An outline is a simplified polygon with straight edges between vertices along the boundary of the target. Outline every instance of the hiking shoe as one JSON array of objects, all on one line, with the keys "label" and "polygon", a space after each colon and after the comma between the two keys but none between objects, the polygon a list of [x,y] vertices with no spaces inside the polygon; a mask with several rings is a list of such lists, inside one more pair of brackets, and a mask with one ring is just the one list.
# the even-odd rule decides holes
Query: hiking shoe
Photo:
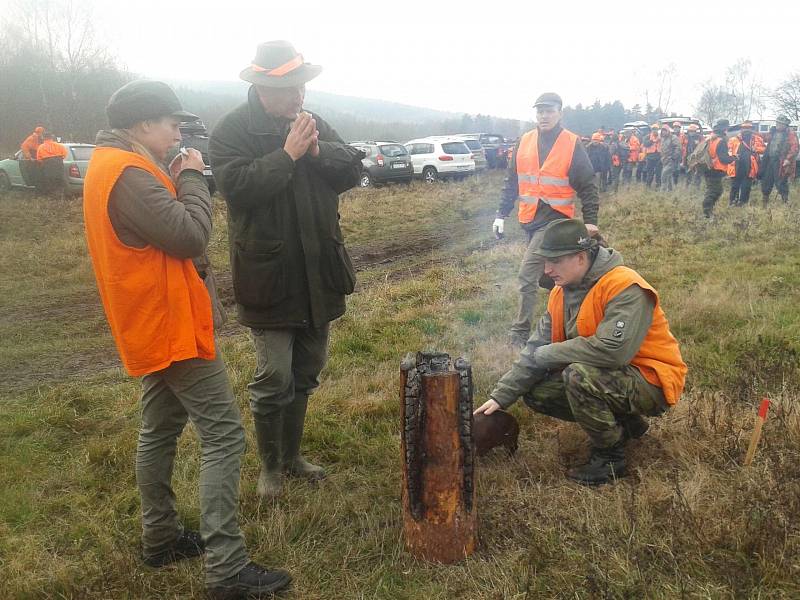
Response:
[{"label": "hiking shoe", "polygon": [[183,534],[172,544],[166,548],[153,554],[147,555],[143,555],[143,562],[148,566],[155,568],[159,568],[178,561],[196,557],[205,553],[205,543],[198,531],[184,530]]},{"label": "hiking shoe", "polygon": [[218,583],[212,584],[207,587],[207,595],[212,600],[233,600],[266,597],[288,586],[292,579],[288,572],[279,569],[270,570],[250,561],[239,573]]},{"label": "hiking shoe", "polygon": [[619,422],[623,429],[623,435],[625,440],[638,439],[644,436],[649,429],[649,425],[648,421],[639,415],[631,414],[619,416]]},{"label": "hiking shoe", "polygon": [[625,475],[626,464],[624,452],[624,441],[609,448],[593,448],[589,461],[583,465],[570,469],[567,474],[568,478],[582,485],[593,486],[605,484],[622,477]]}]

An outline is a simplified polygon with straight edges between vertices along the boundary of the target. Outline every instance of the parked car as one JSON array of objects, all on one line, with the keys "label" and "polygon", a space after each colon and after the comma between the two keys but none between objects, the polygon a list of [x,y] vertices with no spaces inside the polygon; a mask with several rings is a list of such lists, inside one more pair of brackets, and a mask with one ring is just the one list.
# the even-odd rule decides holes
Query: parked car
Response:
[{"label": "parked car", "polygon": [[[181,147],[193,148],[201,152],[204,163],[204,168],[203,173],[212,196],[216,190],[216,185],[210,165],[208,149],[209,141],[207,128],[202,120],[192,122],[182,123],[179,126],[182,138]],[[168,154],[167,163],[169,163],[177,154],[180,148],[176,147]]]},{"label": "parked car", "polygon": [[508,163],[507,152],[508,144],[503,136],[498,134],[480,133],[478,138],[485,151],[489,169],[505,169]]},{"label": "parked car", "polygon": [[362,160],[362,170],[359,183],[360,187],[368,187],[374,184],[381,184],[391,182],[410,183],[414,176],[414,170],[411,158],[406,147],[399,143],[390,141],[356,141],[349,144],[363,151],[366,155]]},{"label": "parked car", "polygon": [[[64,174],[67,194],[82,194],[84,179],[88,163],[95,146],[90,144],[67,142],[61,142],[68,150],[67,156],[64,160]],[[20,165],[22,158],[21,149],[10,158],[0,161],[0,191],[6,191],[13,188],[26,189],[35,189],[35,183],[24,177]]]},{"label": "parked car", "polygon": [[478,173],[485,171],[488,167],[488,161],[486,157],[486,151],[479,139],[479,134],[459,134],[450,137],[462,139],[472,153],[475,164],[475,172]]},{"label": "parked car", "polygon": [[694,124],[698,126],[702,133],[711,133],[711,128],[698,119],[690,117],[666,117],[658,120],[659,124],[663,125],[665,124],[672,126],[673,123],[678,122],[681,124],[681,131],[685,133],[688,129],[688,125]]},{"label": "parked car", "polygon": [[405,146],[411,156],[415,177],[421,177],[426,183],[433,183],[440,179],[446,179],[453,178],[460,179],[475,172],[475,162],[472,156],[472,152],[462,140],[455,138],[422,138],[409,141]]},{"label": "parked car", "polygon": [[644,121],[635,121],[631,122],[625,123],[620,130],[620,133],[625,134],[629,131],[633,131],[637,138],[641,140],[648,136],[651,130],[651,125]]}]

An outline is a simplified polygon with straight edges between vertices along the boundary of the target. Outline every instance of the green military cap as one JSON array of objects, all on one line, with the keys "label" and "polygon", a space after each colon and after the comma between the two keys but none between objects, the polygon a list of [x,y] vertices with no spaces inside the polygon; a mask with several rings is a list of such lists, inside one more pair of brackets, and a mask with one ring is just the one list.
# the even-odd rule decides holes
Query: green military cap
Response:
[{"label": "green military cap", "polygon": [[577,219],[559,219],[548,224],[545,228],[541,245],[535,254],[548,258],[555,258],[572,254],[591,249],[597,246],[598,242],[590,236],[583,222]]}]

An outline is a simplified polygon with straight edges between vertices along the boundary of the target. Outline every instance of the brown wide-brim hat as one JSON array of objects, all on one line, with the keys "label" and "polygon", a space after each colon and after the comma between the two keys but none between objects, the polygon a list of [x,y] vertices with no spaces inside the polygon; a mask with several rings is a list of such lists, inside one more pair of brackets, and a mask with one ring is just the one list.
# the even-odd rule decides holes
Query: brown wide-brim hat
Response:
[{"label": "brown wide-brim hat", "polygon": [[258,46],[256,55],[250,66],[241,71],[240,78],[251,83],[262,86],[279,88],[299,86],[317,77],[322,70],[321,66],[305,62],[302,55],[297,52],[291,43],[280,40],[262,43]]}]

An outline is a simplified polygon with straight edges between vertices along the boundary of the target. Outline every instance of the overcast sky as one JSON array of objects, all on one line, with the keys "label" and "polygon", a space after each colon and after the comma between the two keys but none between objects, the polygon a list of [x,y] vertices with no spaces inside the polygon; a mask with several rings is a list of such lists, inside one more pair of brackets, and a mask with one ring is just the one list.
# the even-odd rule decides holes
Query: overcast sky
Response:
[{"label": "overcast sky", "polygon": [[620,100],[628,107],[646,102],[647,94],[655,106],[659,90],[657,73],[673,64],[676,69],[668,111],[692,113],[703,84],[711,79],[723,83],[726,68],[741,58],[748,58],[762,83],[771,87],[800,67],[800,2],[727,1],[723,3],[694,1],[652,2],[648,0],[586,3],[569,0],[542,2],[376,0],[364,1],[291,2],[226,0],[182,2],[142,0],[132,3],[91,0],[99,31],[121,62],[133,71],[150,77],[189,80],[234,80],[254,56],[257,43],[273,39],[289,39],[309,62],[323,65],[324,71],[308,86],[323,91],[374,98],[446,110],[530,119],[532,101],[543,91],[557,91],[569,105]]}]

